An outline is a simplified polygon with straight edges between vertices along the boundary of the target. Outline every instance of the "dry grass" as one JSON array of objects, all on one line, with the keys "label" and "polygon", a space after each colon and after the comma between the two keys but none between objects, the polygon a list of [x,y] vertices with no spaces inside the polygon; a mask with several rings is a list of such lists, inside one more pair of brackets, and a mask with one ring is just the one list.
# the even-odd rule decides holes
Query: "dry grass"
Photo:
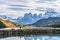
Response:
[{"label": "dry grass", "polygon": [[17,26],[15,25],[11,22],[7,20],[4,20],[0,19],[0,21],[6,25],[8,29],[9,28],[13,28]]},{"label": "dry grass", "polygon": [[21,24],[17,24],[13,22],[6,20],[0,19],[0,21],[6,25],[8,27],[6,28],[10,28],[21,27],[25,27],[26,25]]}]

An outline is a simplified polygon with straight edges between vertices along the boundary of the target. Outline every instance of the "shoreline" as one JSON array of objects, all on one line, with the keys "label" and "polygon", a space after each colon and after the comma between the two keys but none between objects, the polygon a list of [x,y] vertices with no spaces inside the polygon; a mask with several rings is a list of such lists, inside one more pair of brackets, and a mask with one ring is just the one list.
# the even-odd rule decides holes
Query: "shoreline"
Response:
[{"label": "shoreline", "polygon": [[23,29],[25,30],[20,29],[16,29],[4,30],[0,30],[0,38],[4,37],[17,36],[25,36],[38,35],[49,35],[60,34],[60,29],[56,28],[58,29],[25,29],[27,30]]}]

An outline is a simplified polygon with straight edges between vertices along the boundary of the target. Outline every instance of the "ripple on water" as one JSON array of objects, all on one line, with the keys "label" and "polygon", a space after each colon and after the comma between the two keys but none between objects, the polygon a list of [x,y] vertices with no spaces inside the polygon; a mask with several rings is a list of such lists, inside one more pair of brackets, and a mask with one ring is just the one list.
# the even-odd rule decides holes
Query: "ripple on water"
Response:
[{"label": "ripple on water", "polygon": [[60,40],[60,36],[52,36],[48,35],[50,36],[36,36],[24,37],[13,37],[1,38],[0,40]]}]

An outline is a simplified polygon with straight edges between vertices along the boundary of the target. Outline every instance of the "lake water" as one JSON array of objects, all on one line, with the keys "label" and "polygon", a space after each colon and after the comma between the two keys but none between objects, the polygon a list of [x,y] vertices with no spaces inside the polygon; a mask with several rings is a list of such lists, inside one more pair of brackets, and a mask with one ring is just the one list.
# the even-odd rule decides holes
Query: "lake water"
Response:
[{"label": "lake water", "polygon": [[46,36],[40,35],[42,36],[31,36],[19,37],[10,37],[4,38],[0,38],[0,40],[60,40],[60,36],[54,36],[50,35],[52,36],[48,35],[44,35]]},{"label": "lake water", "polygon": [[[0,38],[0,40],[60,40],[60,34],[58,35],[40,35],[36,36],[38,35],[34,36],[34,35],[29,36],[25,36],[21,37],[20,35],[20,37],[16,36],[17,37],[12,37]],[[10,29],[11,31],[11,28],[7,28],[5,29],[0,29],[1,30],[6,30]],[[17,27],[16,31],[18,29]]]}]

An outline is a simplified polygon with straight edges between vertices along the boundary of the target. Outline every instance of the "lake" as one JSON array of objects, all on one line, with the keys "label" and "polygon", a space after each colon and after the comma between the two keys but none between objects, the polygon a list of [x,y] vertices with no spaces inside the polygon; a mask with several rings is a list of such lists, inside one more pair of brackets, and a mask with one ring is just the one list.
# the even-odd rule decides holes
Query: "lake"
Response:
[{"label": "lake", "polygon": [[[28,36],[24,35],[26,36],[20,36],[22,35],[18,36],[14,36],[8,37],[8,36],[3,38],[4,37],[0,38],[0,40],[60,40],[60,34],[53,34],[49,35],[51,34],[45,35],[41,34],[43,35],[35,35],[33,34]],[[6,29],[0,29],[0,32],[2,30],[4,33],[2,35],[4,34],[6,36],[6,34],[9,32],[4,32],[3,30],[7,31],[5,30],[11,31],[11,28],[4,28]],[[51,29],[45,28],[43,29],[49,29],[48,30],[52,29],[53,31],[53,28],[49,28]],[[14,32],[14,30],[13,31],[14,33],[9,35],[12,35],[17,32]],[[60,29],[60,28],[54,28],[56,29]],[[15,29],[16,31],[18,28]],[[30,28],[29,32],[31,30]],[[60,32],[59,30],[58,33]],[[41,29],[40,27],[39,29]],[[35,28],[34,27],[34,29],[35,29]],[[24,28],[24,30],[25,30],[25,29]],[[24,31],[24,33],[25,33],[25,32]]]},{"label": "lake", "polygon": [[60,36],[58,35],[44,35],[34,36],[33,35],[29,36],[19,37],[15,36],[17,37],[12,37],[0,38],[0,40],[60,40]]}]

